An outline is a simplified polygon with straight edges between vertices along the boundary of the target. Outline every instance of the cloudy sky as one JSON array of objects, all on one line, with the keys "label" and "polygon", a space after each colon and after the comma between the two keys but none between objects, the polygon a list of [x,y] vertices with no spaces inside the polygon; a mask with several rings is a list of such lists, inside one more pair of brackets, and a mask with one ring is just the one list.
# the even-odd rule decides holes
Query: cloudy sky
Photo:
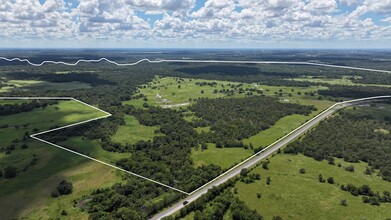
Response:
[{"label": "cloudy sky", "polygon": [[137,48],[141,47],[154,48],[166,47],[183,48],[335,48],[391,48],[391,0],[0,0],[0,47],[33,47],[37,48],[48,47],[78,47]]}]

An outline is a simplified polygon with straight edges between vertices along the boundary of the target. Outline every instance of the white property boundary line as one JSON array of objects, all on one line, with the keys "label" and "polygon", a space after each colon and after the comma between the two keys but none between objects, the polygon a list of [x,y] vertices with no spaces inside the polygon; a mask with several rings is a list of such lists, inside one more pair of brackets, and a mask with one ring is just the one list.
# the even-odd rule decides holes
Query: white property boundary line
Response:
[{"label": "white property boundary line", "polygon": [[327,109],[323,111],[304,123],[284,136],[280,138],[260,151],[254,154],[246,159],[240,163],[231,168],[217,177],[200,187],[190,193],[190,195],[194,194],[194,193],[210,184],[211,183],[223,176],[252,159],[258,155],[258,154],[263,152],[267,150],[272,147],[279,142],[280,142],[289,136],[303,127],[310,123],[314,120],[330,110],[340,105],[348,104],[356,102],[371,100],[378,99],[382,99],[391,98],[391,94],[390,96],[380,96],[372,97],[357,99],[346,101],[336,103]]},{"label": "white property boundary line", "polygon": [[126,170],[122,168],[113,165],[97,159],[91,157],[75,151],[61,146],[37,137],[39,135],[40,135],[52,132],[79,125],[94,121],[112,116],[113,115],[109,113],[96,107],[71,97],[0,97],[0,100],[62,100],[75,101],[92,108],[106,114],[106,115],[91,119],[79,122],[48,130],[30,135],[30,137],[41,142],[48,144],[61,149],[83,157],[94,161],[113,168],[124,172],[143,179],[154,183],[171,189],[184,194],[188,195],[190,194],[181,190],[159,182],[149,178],[140,175]]},{"label": "white property boundary line", "polygon": [[[307,62],[272,61],[242,61],[220,60],[180,60],[172,59],[150,60],[145,58],[133,63],[120,63],[104,58],[87,60],[83,59],[79,59],[74,63],[69,63],[61,61],[44,61],[40,63],[31,63],[28,59],[0,57],[0,60],[11,62],[15,61],[26,62],[30,65],[38,67],[47,64],[60,64],[68,66],[75,66],[81,63],[97,63],[105,61],[118,66],[133,66],[145,61],[149,63],[177,62],[186,63],[222,63],[245,64],[276,64],[299,65],[321,66],[326,67],[347,69],[367,71],[374,72],[391,73],[391,71],[345,66]],[[391,98],[391,96],[375,96],[377,97],[372,97],[352,100],[336,103],[327,109],[323,111],[287,134],[260,151],[241,162],[207,183],[193,191],[189,193],[183,191],[156,181],[131,172],[104,162],[79,153],[60,146],[36,137],[34,136],[77,125],[104,118],[111,116],[111,114],[76,99],[67,97],[56,97],[59,98],[72,99],[110,115],[97,118],[50,130],[31,135],[32,138],[51,145],[68,151],[103,164],[155,183],[185,194],[190,195],[213,182],[217,179],[225,175],[234,169],[250,160],[259,154],[265,151],[303,127],[328,111],[339,105],[348,104],[354,102],[370,100],[376,99]],[[43,99],[51,99],[51,97],[39,97]],[[20,97],[20,99],[26,99],[29,97]],[[12,96],[7,98],[13,98]]]},{"label": "white property boundary line", "polygon": [[302,65],[319,66],[335,68],[358,70],[374,72],[391,73],[391,70],[382,70],[366,68],[361,68],[357,67],[336,65],[310,62],[306,62],[274,61],[244,61],[238,60],[240,61],[230,60],[190,60],[192,59],[186,60],[182,59],[178,60],[174,59],[160,59],[156,60],[142,59],[132,63],[118,63],[114,61],[110,60],[106,58],[94,59],[89,60],[81,59],[78,60],[74,63],[69,63],[61,61],[44,61],[40,63],[31,63],[28,59],[0,57],[0,60],[3,60],[11,62],[16,61],[25,62],[30,65],[38,67],[47,64],[60,64],[70,66],[75,66],[81,63],[97,63],[105,61],[118,66],[134,66],[138,64],[143,62],[154,63],[173,62],[190,63],[222,63],[245,64],[277,64],[298,65]]}]

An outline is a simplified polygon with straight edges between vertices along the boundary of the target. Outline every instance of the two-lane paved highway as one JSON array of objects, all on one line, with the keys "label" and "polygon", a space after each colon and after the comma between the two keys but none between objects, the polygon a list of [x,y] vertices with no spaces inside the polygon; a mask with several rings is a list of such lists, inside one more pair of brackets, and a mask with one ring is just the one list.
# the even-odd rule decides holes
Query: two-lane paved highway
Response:
[{"label": "two-lane paved highway", "polygon": [[340,109],[348,106],[360,104],[364,102],[368,102],[380,99],[386,99],[391,98],[391,96],[379,96],[377,97],[372,97],[363,99],[359,99],[338,103],[332,106],[328,109],[321,113],[283,137],[272,144],[267,148],[261,152],[251,157],[229,170],[206,185],[192,192],[189,196],[175,204],[169,208],[154,216],[151,220],[157,220],[175,213],[184,207],[183,202],[185,201],[192,202],[204,194],[211,188],[214,186],[217,186],[238,175],[243,168],[248,168],[253,166],[260,161],[266,158],[290,142],[304,133],[324,119]]}]

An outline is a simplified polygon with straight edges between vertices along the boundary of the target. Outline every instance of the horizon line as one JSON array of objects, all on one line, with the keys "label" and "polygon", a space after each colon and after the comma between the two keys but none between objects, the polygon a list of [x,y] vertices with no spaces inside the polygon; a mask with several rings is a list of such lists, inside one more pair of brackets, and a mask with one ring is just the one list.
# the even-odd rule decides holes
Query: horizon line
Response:
[{"label": "horizon line", "polygon": [[257,48],[239,47],[125,47],[127,48],[121,47],[0,47],[0,51],[3,50],[323,50],[327,51],[338,50],[358,50],[362,51],[369,50],[374,50],[391,51],[391,47],[389,48],[375,48],[377,47],[369,48],[350,48],[348,47],[344,48],[334,47],[328,48],[316,47],[312,48],[302,47],[275,47],[265,48],[261,47]]}]

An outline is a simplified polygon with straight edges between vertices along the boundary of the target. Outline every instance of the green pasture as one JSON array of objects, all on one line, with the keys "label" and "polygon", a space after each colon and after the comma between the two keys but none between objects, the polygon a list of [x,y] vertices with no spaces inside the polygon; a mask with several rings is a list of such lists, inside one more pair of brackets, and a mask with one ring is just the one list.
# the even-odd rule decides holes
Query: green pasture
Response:
[{"label": "green pasture", "polygon": [[[320,162],[308,157],[301,155],[293,155],[279,154],[270,159],[269,170],[264,170],[261,165],[257,167],[250,173],[259,173],[262,179],[248,185],[242,182],[238,182],[235,187],[239,190],[237,196],[242,200],[246,202],[251,209],[255,209],[267,219],[272,219],[273,216],[280,216],[284,219],[386,219],[391,217],[391,204],[387,203],[383,203],[379,206],[375,206],[363,203],[361,197],[356,197],[347,192],[341,190],[340,185],[349,183],[359,186],[366,184],[370,186],[374,191],[382,192],[391,189],[391,183],[383,180],[376,174],[369,176],[364,174],[365,167],[369,165],[363,162],[355,164],[345,162],[336,158],[336,164],[340,163],[343,166],[330,165],[325,161]],[[320,183],[318,179],[320,173],[324,178],[333,177],[336,184]],[[353,164],[355,172],[348,172],[343,168]],[[346,199],[348,204],[346,207],[340,204],[342,199]],[[266,185],[266,179],[269,175],[271,179],[271,185]],[[298,173],[301,168],[305,168],[305,174]],[[257,193],[261,193],[261,198],[257,198]]]}]

